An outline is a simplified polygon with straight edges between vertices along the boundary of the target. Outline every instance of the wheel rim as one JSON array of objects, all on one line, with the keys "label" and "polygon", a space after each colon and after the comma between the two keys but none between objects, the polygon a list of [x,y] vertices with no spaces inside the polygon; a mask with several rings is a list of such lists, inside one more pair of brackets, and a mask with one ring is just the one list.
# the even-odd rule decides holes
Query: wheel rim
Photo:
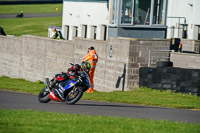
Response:
[{"label": "wheel rim", "polygon": [[71,91],[69,93],[66,98],[68,102],[69,101],[70,101],[77,97],[79,93],[79,90],[76,88]]}]

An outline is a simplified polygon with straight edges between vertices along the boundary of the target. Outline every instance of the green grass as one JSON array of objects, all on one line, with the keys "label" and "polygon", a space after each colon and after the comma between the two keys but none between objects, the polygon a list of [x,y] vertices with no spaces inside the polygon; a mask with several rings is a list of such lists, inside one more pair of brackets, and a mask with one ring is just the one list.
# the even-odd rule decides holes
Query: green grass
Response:
[{"label": "green grass", "polygon": [[200,97],[199,97],[192,95],[176,93],[174,93],[170,91],[163,91],[151,89],[143,87],[142,87],[137,90],[133,91],[119,92],[120,91],[111,92],[105,93],[107,92],[96,92],[92,94],[88,94],[86,93],[83,97],[83,99],[93,100],[114,102],[123,103],[133,104],[148,105],[158,106],[167,107],[179,108],[194,109],[200,109]]},{"label": "green grass", "polygon": [[0,133],[58,133],[200,133],[200,124],[185,123],[181,122],[162,121],[142,119],[126,118],[115,117],[105,116],[98,116],[78,115],[58,113],[42,112],[35,111],[13,110],[8,110],[0,109]]},{"label": "green grass", "polygon": [[61,26],[62,24],[62,17],[46,17],[44,18],[14,18],[4,19],[0,19],[0,26],[4,28],[4,32],[5,31],[7,35],[11,35],[20,36],[25,34],[29,34],[38,36],[42,36],[47,37],[48,35],[48,26],[52,25],[53,26]]},{"label": "green grass", "polygon": [[39,94],[40,90],[44,87],[45,87],[45,84],[36,82],[33,82],[27,81],[23,79],[12,79],[8,77],[2,76],[4,77],[0,77],[0,88],[4,90],[9,90],[13,91],[24,92],[34,94]]},{"label": "green grass", "polygon": [[[63,4],[29,4],[27,5],[0,5],[0,14],[16,13],[16,14],[20,12],[21,10],[25,13],[23,14],[30,13],[49,13],[62,12]],[[58,11],[56,11],[56,8],[58,8]]]},{"label": "green grass", "polygon": [[[137,104],[144,105],[148,105],[166,107],[182,108],[191,109],[200,109],[200,97],[199,97],[192,95],[188,95],[176,93],[170,92],[172,91],[166,91],[154,90],[147,88],[143,87],[135,91],[130,91],[122,92],[118,91],[112,92],[98,92],[96,91],[92,94],[90,94],[84,93],[82,99],[92,100],[101,101],[115,102],[120,103]],[[22,92],[26,92],[34,94],[38,94],[39,92],[46,85],[31,82],[23,80],[24,79],[13,79],[6,77],[0,77],[0,88],[5,90],[9,90]]]}]

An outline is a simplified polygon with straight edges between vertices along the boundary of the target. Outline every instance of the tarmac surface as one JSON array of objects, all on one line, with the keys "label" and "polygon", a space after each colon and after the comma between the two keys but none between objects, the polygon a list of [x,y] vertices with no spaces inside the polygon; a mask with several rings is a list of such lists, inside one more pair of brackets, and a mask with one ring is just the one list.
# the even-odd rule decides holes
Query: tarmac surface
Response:
[{"label": "tarmac surface", "polygon": [[91,101],[87,100],[82,100],[78,101],[75,105],[68,105],[63,102],[57,102],[51,101],[48,103],[40,103],[37,98],[39,96],[30,94],[14,92],[4,91],[0,90],[0,108],[6,109],[27,110],[43,111],[52,112],[68,113],[75,114],[97,115],[110,116],[124,117],[133,118],[140,118],[158,120],[162,120],[177,121],[181,122],[200,123],[200,111],[196,111],[183,109],[165,108],[160,107],[144,106],[128,104],[122,104],[106,102]]},{"label": "tarmac surface", "polygon": [[[23,18],[27,18],[40,17],[51,17],[62,16],[62,13],[24,13],[24,14]],[[0,19],[9,18],[16,18],[17,14],[18,13],[14,14],[0,14]]]}]

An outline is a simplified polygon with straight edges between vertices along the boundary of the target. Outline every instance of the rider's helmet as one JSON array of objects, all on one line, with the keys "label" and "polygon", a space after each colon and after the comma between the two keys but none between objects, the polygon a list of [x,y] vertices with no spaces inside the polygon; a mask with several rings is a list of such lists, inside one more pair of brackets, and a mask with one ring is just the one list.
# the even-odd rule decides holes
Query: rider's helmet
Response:
[{"label": "rider's helmet", "polygon": [[91,68],[91,67],[90,63],[89,63],[85,61],[84,60],[81,64],[81,69],[86,72],[89,73],[89,72]]}]

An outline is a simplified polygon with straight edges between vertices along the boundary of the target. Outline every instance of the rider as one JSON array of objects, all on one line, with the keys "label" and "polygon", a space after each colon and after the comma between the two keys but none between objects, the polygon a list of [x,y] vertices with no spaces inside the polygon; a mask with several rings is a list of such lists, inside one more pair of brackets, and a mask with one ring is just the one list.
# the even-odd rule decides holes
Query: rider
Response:
[{"label": "rider", "polygon": [[81,70],[81,66],[78,64],[74,64],[76,65],[70,64],[72,65],[71,68],[68,69],[67,74],[74,76],[78,76],[78,72]]},{"label": "rider", "polygon": [[17,16],[19,17],[23,17],[24,13],[23,15],[23,11],[20,11]]},{"label": "rider", "polygon": [[[81,71],[85,71],[85,72],[89,73],[91,67],[90,63],[84,61],[80,64],[82,65],[74,64],[76,65],[72,65],[72,67],[68,69],[67,73],[65,73],[57,74],[52,82],[50,82],[49,87],[48,85],[49,89],[50,89],[54,87],[54,85],[60,81],[63,81],[69,79],[70,75],[71,76],[75,78],[78,78],[79,74]],[[61,98],[64,99],[64,94],[63,90],[59,89],[58,88],[58,93],[60,93]]]},{"label": "rider", "polygon": [[63,36],[62,35],[61,31],[57,31],[56,28],[53,28],[52,31],[54,34],[52,38],[55,39],[60,39],[64,40]]}]

